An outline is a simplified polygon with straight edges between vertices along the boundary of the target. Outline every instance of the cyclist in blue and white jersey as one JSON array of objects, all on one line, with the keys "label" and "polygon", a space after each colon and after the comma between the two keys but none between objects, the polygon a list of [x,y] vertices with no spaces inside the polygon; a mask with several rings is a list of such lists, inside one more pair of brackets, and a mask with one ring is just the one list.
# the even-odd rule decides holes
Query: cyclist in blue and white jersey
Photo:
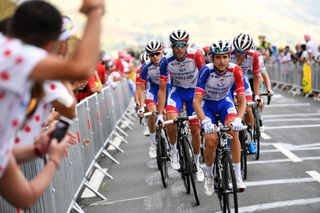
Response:
[{"label": "cyclist in blue and white jersey", "polygon": [[[243,75],[241,67],[233,63],[229,62],[230,58],[231,46],[230,42],[224,40],[220,40],[210,45],[210,51],[212,62],[201,68],[193,103],[193,105],[197,115],[200,120],[205,132],[205,140],[206,144],[204,152],[205,164],[206,164],[205,171],[204,191],[208,196],[212,195],[214,191],[213,166],[216,155],[216,150],[218,143],[218,137],[217,133],[214,133],[216,127],[217,121],[215,117],[218,113],[220,120],[225,126],[231,125],[234,130],[229,132],[233,137],[230,144],[230,150],[232,157],[238,190],[243,191],[246,187],[242,180],[240,167],[241,147],[237,131],[241,130],[243,127],[241,120],[245,112],[246,104]],[[237,95],[239,104],[238,113],[234,105],[233,100],[229,97],[230,89],[234,84]]]},{"label": "cyclist in blue and white jersey", "polygon": [[[192,103],[193,99],[199,71],[205,63],[204,57],[200,50],[193,49],[188,47],[189,35],[185,30],[176,30],[170,34],[169,38],[173,52],[166,55],[165,60],[162,61],[160,67],[160,87],[158,95],[159,104],[158,105],[158,109],[159,113],[157,123],[161,123],[163,119],[164,106],[167,95],[168,97],[166,111],[167,119],[175,119],[181,111],[184,102],[186,105],[186,111],[188,116],[192,115],[194,111]],[[200,131],[197,118],[189,122],[192,136],[192,142],[196,165],[197,165],[197,180],[201,183],[204,179],[204,175],[200,167],[199,159],[200,153]],[[167,127],[169,137],[171,146],[171,155],[170,159],[172,168],[179,171],[180,166],[176,141],[177,132],[175,123]],[[172,77],[172,82],[170,94],[166,94],[166,82],[169,75]]]},{"label": "cyclist in blue and white jersey", "polygon": [[[156,106],[158,102],[158,96],[160,73],[160,62],[165,59],[162,56],[163,47],[160,42],[156,40],[152,40],[147,43],[145,50],[149,58],[143,65],[141,69],[140,78],[140,104],[141,108],[138,110],[139,116],[143,116],[144,110],[144,103],[146,104],[146,108],[148,112],[156,112]],[[149,154],[150,158],[156,158],[157,154],[156,153],[156,146],[155,133],[156,129],[155,125],[156,119],[154,116],[148,116],[148,124],[150,135],[150,141]]]}]

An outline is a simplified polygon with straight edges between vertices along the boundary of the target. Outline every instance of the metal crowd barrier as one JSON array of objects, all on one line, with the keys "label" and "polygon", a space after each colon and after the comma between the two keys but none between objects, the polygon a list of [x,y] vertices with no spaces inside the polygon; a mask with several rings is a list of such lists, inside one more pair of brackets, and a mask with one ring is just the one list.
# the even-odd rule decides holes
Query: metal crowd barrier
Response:
[{"label": "metal crowd barrier", "polygon": [[[75,144],[70,146],[66,158],[61,164],[55,175],[51,184],[48,189],[38,201],[34,204],[32,208],[23,212],[48,213],[77,212],[82,213],[83,211],[77,203],[78,198],[85,188],[87,188],[100,198],[104,200],[108,199],[91,187],[89,183],[91,176],[96,169],[112,180],[114,178],[105,170],[103,170],[97,162],[101,155],[108,157],[113,163],[120,164],[107,150],[108,146],[112,146],[120,152],[124,152],[117,144],[113,144],[113,138],[117,137],[124,142],[128,143],[124,138],[128,134],[122,129],[130,128],[134,120],[134,106],[129,90],[127,81],[117,82],[117,87],[109,87],[104,88],[101,94],[95,94],[82,101],[76,107],[77,115],[70,129],[77,137]],[[44,160],[38,160],[27,163],[22,166],[27,178],[31,179],[44,167]],[[11,213],[22,212],[13,207],[0,197],[0,212]]]},{"label": "metal crowd barrier", "polygon": [[[268,71],[268,73],[272,82],[275,83],[275,88],[278,89],[282,90],[287,87],[290,86],[290,93],[291,91],[294,95],[299,94],[301,94],[301,91],[303,87],[302,81],[303,75],[303,65],[298,63],[296,64],[289,62],[290,63],[279,64],[281,63],[267,64],[266,64]],[[312,88],[313,92],[320,93],[320,66],[317,64],[312,64],[311,68],[312,82]]]}]

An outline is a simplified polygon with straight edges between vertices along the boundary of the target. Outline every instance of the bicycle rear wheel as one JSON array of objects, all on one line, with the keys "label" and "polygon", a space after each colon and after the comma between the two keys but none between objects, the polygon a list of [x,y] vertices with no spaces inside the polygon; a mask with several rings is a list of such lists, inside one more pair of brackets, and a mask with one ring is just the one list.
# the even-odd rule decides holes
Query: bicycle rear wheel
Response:
[{"label": "bicycle rear wheel", "polygon": [[222,161],[223,165],[222,184],[223,192],[222,190],[223,204],[223,212],[233,212],[237,213],[238,211],[237,187],[235,176],[234,172],[231,158],[229,154],[225,154]]},{"label": "bicycle rear wheel", "polygon": [[197,206],[198,205],[200,205],[199,197],[198,197],[195,180],[195,174],[197,169],[196,166],[193,155],[193,152],[190,144],[188,140],[186,139],[184,139],[184,147],[185,157],[187,176],[191,177],[190,178],[190,180],[194,194]]}]

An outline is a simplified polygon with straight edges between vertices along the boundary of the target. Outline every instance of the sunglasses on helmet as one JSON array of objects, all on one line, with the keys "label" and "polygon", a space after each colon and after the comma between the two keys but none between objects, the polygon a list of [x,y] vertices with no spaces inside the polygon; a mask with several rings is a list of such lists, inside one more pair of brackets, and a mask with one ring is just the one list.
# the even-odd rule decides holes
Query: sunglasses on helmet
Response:
[{"label": "sunglasses on helmet", "polygon": [[179,47],[183,48],[188,46],[188,43],[184,42],[180,42],[172,44],[172,47],[175,48],[179,48]]}]

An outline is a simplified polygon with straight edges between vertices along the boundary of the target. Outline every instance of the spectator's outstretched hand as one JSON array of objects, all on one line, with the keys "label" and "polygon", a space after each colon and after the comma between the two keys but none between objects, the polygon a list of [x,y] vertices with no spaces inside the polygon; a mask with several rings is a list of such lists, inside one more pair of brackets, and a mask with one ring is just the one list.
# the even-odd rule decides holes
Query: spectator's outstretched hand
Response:
[{"label": "spectator's outstretched hand", "polygon": [[105,6],[104,1],[106,0],[83,0],[83,3],[80,9],[80,13],[81,12],[86,15],[88,15],[91,11],[96,10],[101,10],[103,15],[105,12]]},{"label": "spectator's outstretched hand", "polygon": [[70,137],[67,133],[63,140],[59,142],[55,139],[52,139],[50,143],[48,154],[49,154],[49,160],[52,160],[58,164],[60,164],[61,160],[64,158],[67,151],[68,145],[69,140],[70,142]]}]

